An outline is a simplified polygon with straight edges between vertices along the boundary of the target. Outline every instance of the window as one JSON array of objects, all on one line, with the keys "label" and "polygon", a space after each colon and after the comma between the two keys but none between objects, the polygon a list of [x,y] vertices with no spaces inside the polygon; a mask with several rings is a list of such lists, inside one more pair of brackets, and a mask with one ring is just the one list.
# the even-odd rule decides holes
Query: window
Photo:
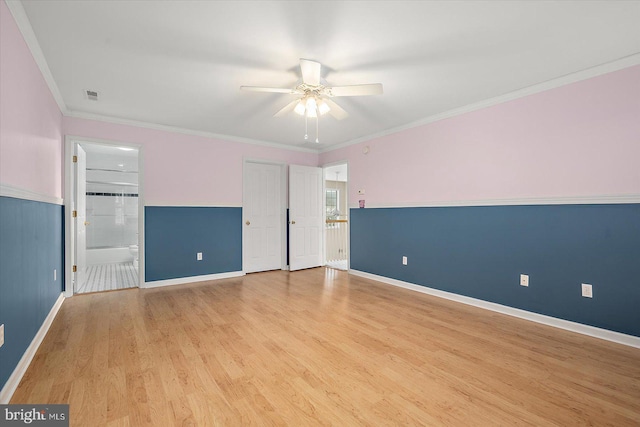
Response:
[{"label": "window", "polygon": [[326,189],[326,212],[327,218],[332,219],[336,219],[338,211],[339,189]]}]

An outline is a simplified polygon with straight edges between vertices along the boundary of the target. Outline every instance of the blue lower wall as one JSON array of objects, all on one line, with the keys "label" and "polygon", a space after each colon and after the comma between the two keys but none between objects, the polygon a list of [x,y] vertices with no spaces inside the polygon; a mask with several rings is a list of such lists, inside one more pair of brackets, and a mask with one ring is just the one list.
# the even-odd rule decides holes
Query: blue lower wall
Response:
[{"label": "blue lower wall", "polygon": [[[145,211],[145,281],[153,281],[237,271],[242,271],[242,207],[162,207],[146,206]],[[203,261],[196,261],[196,252],[203,252]]]},{"label": "blue lower wall", "polygon": [[[0,197],[0,324],[5,324],[5,344],[0,349],[0,388],[3,387],[38,331],[63,289],[64,278],[63,263],[63,206],[8,197]],[[54,269],[57,269],[57,280],[54,281]]]},{"label": "blue lower wall", "polygon": [[[538,313],[640,337],[640,204],[618,204],[614,205],[562,205],[351,209],[351,268],[362,271]],[[581,297],[581,283],[593,284],[593,299]],[[530,275],[529,288],[518,285],[520,273]],[[402,256],[408,256],[408,266],[402,266]]]}]

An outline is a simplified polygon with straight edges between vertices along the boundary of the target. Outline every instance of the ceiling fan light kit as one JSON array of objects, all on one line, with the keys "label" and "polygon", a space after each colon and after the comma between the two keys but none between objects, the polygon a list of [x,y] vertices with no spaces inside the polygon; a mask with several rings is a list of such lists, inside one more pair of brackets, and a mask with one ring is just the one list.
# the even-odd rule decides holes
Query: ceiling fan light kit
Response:
[{"label": "ceiling fan light kit", "polygon": [[308,118],[316,118],[316,143],[319,143],[317,122],[319,117],[328,113],[338,120],[348,117],[348,113],[333,101],[327,98],[346,96],[355,96],[378,95],[383,93],[383,88],[381,83],[331,87],[320,84],[321,68],[321,63],[314,61],[300,58],[300,65],[302,77],[302,83],[293,89],[250,86],[240,86],[241,90],[261,92],[291,94],[301,96],[274,114],[274,117],[280,117],[292,112],[305,117],[305,141],[309,138],[306,131]]}]

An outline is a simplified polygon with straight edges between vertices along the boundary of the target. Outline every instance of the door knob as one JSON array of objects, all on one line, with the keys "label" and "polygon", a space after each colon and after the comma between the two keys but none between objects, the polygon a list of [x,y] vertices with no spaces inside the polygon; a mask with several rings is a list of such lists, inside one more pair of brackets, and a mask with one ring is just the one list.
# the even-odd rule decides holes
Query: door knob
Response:
[{"label": "door knob", "polygon": [[85,221],[84,224],[86,226],[90,225],[90,222],[89,221]]},{"label": "door knob", "polygon": [[247,226],[250,225],[250,221],[248,219],[245,223]]},{"label": "door knob", "polygon": [[292,220],[290,223],[293,225],[296,223],[295,220]]}]

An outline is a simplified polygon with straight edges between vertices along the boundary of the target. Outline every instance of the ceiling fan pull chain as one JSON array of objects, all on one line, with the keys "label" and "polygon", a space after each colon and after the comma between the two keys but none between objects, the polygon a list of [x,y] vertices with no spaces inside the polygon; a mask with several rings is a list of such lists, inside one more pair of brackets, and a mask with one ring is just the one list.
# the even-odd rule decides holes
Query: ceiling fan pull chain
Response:
[{"label": "ceiling fan pull chain", "polygon": [[305,115],[305,132],[304,139],[307,140],[308,140],[308,120],[306,114]]},{"label": "ceiling fan pull chain", "polygon": [[319,117],[320,116],[316,117],[316,138],[315,142],[318,143],[319,143]]}]

